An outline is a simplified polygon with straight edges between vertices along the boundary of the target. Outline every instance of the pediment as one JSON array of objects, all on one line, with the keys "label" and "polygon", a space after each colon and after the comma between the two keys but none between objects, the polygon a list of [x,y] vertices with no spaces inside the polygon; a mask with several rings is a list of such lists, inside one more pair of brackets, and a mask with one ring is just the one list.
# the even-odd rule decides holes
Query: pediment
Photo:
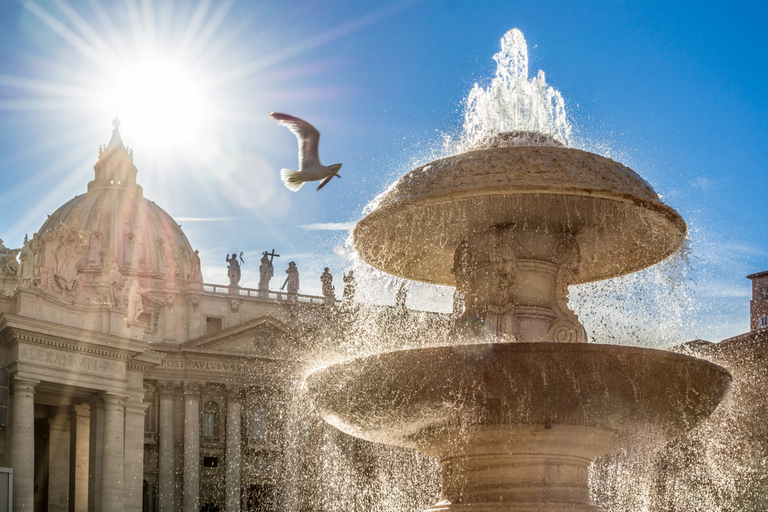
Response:
[{"label": "pediment", "polygon": [[300,359],[300,334],[292,327],[269,315],[265,315],[210,335],[186,342],[182,347],[183,351],[212,353],[227,355],[276,359]]}]

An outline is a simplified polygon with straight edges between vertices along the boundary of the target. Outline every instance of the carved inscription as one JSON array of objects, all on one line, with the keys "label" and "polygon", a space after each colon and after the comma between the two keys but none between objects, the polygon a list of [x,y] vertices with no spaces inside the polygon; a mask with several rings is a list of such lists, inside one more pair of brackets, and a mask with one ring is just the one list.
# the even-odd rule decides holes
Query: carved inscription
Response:
[{"label": "carved inscription", "polygon": [[245,365],[237,363],[216,361],[192,360],[172,360],[166,359],[161,362],[161,367],[175,369],[187,369],[206,370],[230,373],[243,373],[245,370]]},{"label": "carved inscription", "polygon": [[70,353],[46,348],[22,346],[19,350],[19,360],[25,362],[40,364],[51,367],[63,368],[80,373],[88,373],[92,374],[112,376],[121,378],[125,378],[125,368],[123,364],[117,362],[76,353]]}]

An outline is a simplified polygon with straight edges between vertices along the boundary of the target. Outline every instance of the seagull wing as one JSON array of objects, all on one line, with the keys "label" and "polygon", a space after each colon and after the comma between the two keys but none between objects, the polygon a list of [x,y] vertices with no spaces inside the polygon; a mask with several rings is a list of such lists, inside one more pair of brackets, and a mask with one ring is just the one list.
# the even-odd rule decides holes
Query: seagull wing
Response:
[{"label": "seagull wing", "polygon": [[333,174],[323,179],[319,185],[316,190],[318,191],[328,184],[334,176]]},{"label": "seagull wing", "polygon": [[314,164],[319,164],[318,147],[320,134],[316,128],[307,122],[299,118],[281,113],[272,112],[269,115],[278,122],[279,125],[285,126],[297,137],[299,144],[299,171]]}]

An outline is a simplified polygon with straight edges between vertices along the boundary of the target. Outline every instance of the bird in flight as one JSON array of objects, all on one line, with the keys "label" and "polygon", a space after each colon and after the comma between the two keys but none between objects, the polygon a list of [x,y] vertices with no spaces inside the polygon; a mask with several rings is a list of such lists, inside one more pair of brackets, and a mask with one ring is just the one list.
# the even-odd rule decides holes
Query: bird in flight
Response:
[{"label": "bird in flight", "polygon": [[285,126],[298,138],[299,150],[299,170],[281,169],[281,178],[286,187],[293,191],[298,191],[305,182],[322,180],[317,189],[318,191],[326,185],[335,176],[340,178],[338,172],[342,166],[341,162],[326,167],[320,163],[318,153],[318,146],[320,134],[316,128],[307,122],[299,118],[281,113],[272,112],[268,115],[276,120],[279,125]]}]

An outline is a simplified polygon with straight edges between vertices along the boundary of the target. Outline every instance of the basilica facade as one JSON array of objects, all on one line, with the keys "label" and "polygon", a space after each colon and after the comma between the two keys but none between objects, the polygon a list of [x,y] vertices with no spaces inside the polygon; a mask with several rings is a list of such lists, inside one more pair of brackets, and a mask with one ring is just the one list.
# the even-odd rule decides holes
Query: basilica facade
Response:
[{"label": "basilica facade", "polygon": [[310,349],[305,333],[341,305],[331,297],[313,297],[298,294],[240,288],[234,280],[227,285],[204,284],[198,256],[179,226],[162,208],[144,197],[131,151],[123,144],[117,119],[110,142],[100,149],[94,177],[85,191],[56,210],[18,251],[0,246],[0,365],[10,373],[9,417],[0,446],[0,465],[13,468],[13,510],[97,512],[133,511],[274,510],[281,499],[277,479],[284,461],[286,403],[305,369]]}]

